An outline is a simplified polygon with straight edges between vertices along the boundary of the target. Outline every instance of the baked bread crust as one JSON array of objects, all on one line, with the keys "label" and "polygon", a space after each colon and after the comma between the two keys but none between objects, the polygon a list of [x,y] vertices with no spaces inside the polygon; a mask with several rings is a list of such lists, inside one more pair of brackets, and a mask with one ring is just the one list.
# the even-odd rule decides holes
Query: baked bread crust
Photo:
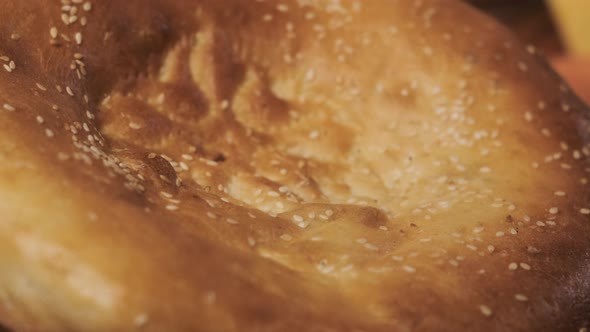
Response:
[{"label": "baked bread crust", "polygon": [[17,331],[417,331],[448,330],[576,330],[588,324],[590,309],[588,150],[588,110],[530,47],[521,46],[506,30],[459,1],[166,0],[97,1],[92,3],[0,0],[0,34],[0,76],[0,322]]}]

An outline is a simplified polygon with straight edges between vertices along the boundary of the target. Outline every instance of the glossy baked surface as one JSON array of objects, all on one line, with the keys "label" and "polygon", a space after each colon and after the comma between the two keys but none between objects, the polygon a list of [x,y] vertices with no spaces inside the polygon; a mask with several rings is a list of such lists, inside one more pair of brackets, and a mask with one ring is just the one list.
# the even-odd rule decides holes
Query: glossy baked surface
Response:
[{"label": "glossy baked surface", "polygon": [[587,323],[590,298],[588,238],[590,234],[587,169],[588,110],[528,47],[521,45],[494,22],[458,1],[171,1],[137,0],[63,4],[40,1],[0,1],[0,22],[0,160],[0,321],[15,330],[32,331],[381,331],[580,329]]}]

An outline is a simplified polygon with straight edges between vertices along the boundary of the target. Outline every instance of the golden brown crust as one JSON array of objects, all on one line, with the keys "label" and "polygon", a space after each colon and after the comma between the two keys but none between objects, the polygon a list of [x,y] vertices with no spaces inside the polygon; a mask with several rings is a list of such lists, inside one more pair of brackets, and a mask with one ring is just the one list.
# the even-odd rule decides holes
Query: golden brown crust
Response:
[{"label": "golden brown crust", "polygon": [[574,330],[588,325],[590,301],[589,252],[586,239],[590,233],[587,177],[588,111],[530,48],[522,46],[493,21],[457,1],[271,1],[231,0],[171,1],[137,0],[69,4],[0,0],[0,57],[4,55],[0,79],[0,322],[18,331],[250,331]]}]

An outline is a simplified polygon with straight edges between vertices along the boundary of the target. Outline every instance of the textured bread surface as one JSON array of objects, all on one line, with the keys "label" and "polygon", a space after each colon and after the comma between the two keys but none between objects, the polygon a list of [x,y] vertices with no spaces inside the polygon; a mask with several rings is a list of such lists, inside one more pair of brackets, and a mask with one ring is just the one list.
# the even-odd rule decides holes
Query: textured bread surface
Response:
[{"label": "textured bread surface", "polygon": [[272,0],[173,0],[81,1],[0,0],[0,323],[16,331],[500,331],[579,330],[590,321],[590,235],[588,110],[530,47],[519,44],[503,27],[461,2],[448,0],[399,1]]}]

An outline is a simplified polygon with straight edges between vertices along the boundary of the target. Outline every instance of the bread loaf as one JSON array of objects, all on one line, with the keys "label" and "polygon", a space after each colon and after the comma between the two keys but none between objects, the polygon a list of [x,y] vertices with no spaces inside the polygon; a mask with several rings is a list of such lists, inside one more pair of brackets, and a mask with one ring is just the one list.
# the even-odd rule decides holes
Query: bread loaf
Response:
[{"label": "bread loaf", "polygon": [[496,22],[459,1],[217,0],[37,1],[0,0],[0,322],[15,331],[500,331],[579,330],[590,320],[590,211],[588,183],[588,110],[538,55],[534,47],[522,45]]}]

